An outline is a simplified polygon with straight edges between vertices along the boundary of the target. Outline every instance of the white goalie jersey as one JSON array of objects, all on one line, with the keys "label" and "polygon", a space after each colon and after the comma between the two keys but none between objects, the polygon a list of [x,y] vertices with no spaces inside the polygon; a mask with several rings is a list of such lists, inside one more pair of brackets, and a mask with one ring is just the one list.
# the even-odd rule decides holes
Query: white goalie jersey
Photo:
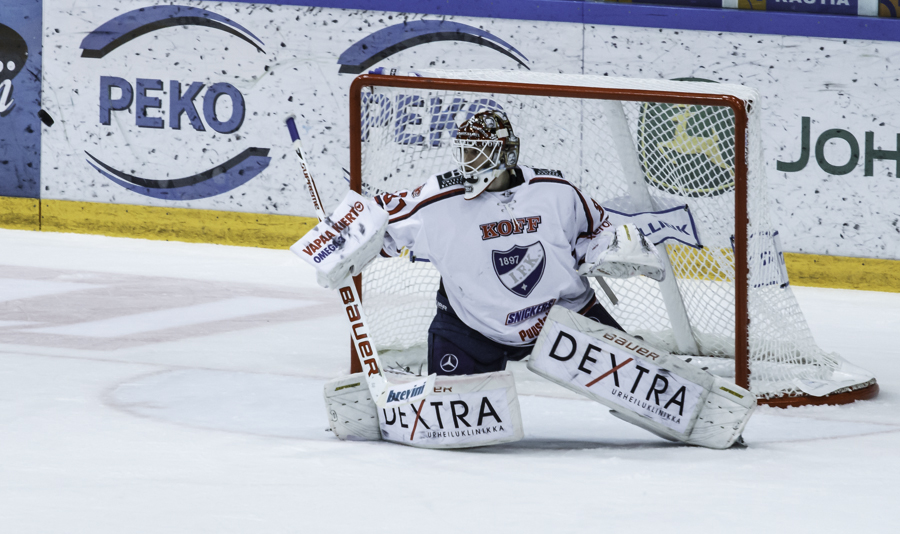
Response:
[{"label": "white goalie jersey", "polygon": [[433,176],[415,190],[384,194],[374,198],[390,215],[382,255],[396,256],[404,246],[418,258],[430,260],[440,273],[449,302],[462,322],[496,342],[507,345],[524,346],[535,342],[550,308],[555,304],[579,313],[593,302],[594,294],[587,279],[576,272],[593,238],[612,228],[603,207],[564,179],[560,171],[519,167],[512,170],[514,188],[500,192],[485,191],[475,199],[465,201],[462,175],[457,170]]}]

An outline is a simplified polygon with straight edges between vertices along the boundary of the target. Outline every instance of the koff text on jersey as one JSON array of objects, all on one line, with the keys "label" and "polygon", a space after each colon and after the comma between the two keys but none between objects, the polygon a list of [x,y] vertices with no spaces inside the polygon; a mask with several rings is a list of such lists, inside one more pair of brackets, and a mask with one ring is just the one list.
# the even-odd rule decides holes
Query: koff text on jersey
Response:
[{"label": "koff text on jersey", "polygon": [[539,226],[541,222],[541,216],[529,216],[519,218],[488,223],[479,226],[482,232],[482,240],[486,240],[508,236],[514,234],[522,234],[523,232],[532,233],[537,232]]}]

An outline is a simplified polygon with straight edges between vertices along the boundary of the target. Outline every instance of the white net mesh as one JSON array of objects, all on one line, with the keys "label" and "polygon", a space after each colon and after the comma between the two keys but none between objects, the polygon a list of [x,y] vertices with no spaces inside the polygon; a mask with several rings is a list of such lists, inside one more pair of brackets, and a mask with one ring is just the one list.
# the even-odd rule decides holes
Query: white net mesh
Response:
[{"label": "white net mesh", "polygon": [[[505,110],[521,143],[520,165],[557,169],[573,184],[605,206],[633,213],[688,204],[704,249],[672,244],[666,246],[676,283],[671,287],[681,304],[666,300],[659,284],[643,277],[608,281],[620,301],[615,307],[599,289],[596,296],[627,331],[674,353],[693,353],[714,372],[733,377],[735,348],[735,272],[732,240],[735,232],[735,117],[730,108],[723,106],[617,101],[446,90],[370,87],[362,92],[362,193],[369,195],[418,187],[429,175],[454,169],[450,145],[457,126],[478,111],[490,108]],[[800,393],[797,380],[830,380],[843,360],[818,348],[783,274],[767,209],[767,192],[755,91],[744,87],[692,81],[636,80],[591,76],[493,71],[419,71],[425,77],[700,94],[733,95],[749,106],[747,138],[749,241],[749,287],[751,390],[764,397]],[[440,278],[429,263],[399,259],[377,259],[363,274],[363,299],[377,345],[385,359],[423,358],[428,326],[435,312],[435,296]],[[678,314],[686,316],[689,329],[679,327]],[[695,342],[691,351],[685,351],[685,338]]]}]

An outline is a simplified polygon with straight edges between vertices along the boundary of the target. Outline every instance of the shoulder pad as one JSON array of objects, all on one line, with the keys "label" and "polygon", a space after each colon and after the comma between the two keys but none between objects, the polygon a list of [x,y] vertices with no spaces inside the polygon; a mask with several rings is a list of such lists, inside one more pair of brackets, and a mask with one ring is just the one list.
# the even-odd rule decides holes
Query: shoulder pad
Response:
[{"label": "shoulder pad", "polygon": [[551,176],[559,178],[563,178],[561,171],[557,170],[536,168],[532,168],[533,172],[534,172],[535,176]]},{"label": "shoulder pad", "polygon": [[440,189],[444,189],[450,187],[464,184],[464,178],[462,174],[459,170],[453,170],[437,176],[437,181]]}]

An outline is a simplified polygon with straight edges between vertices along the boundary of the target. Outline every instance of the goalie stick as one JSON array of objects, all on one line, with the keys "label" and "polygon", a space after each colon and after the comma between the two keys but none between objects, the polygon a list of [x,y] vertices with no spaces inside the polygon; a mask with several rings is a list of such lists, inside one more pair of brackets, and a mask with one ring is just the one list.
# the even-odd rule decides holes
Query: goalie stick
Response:
[{"label": "goalie stick", "polygon": [[[369,334],[367,323],[360,297],[352,278],[348,277],[338,290],[350,321],[352,343],[363,370],[370,394],[379,408],[391,408],[421,401],[432,392],[436,375],[432,374],[415,381],[399,384],[390,384],[385,377],[379,356]],[[294,117],[292,116],[285,121],[292,139],[292,148],[298,157],[303,175],[319,222],[326,221],[327,217],[313,177],[309,169],[308,161],[299,136]]]}]

